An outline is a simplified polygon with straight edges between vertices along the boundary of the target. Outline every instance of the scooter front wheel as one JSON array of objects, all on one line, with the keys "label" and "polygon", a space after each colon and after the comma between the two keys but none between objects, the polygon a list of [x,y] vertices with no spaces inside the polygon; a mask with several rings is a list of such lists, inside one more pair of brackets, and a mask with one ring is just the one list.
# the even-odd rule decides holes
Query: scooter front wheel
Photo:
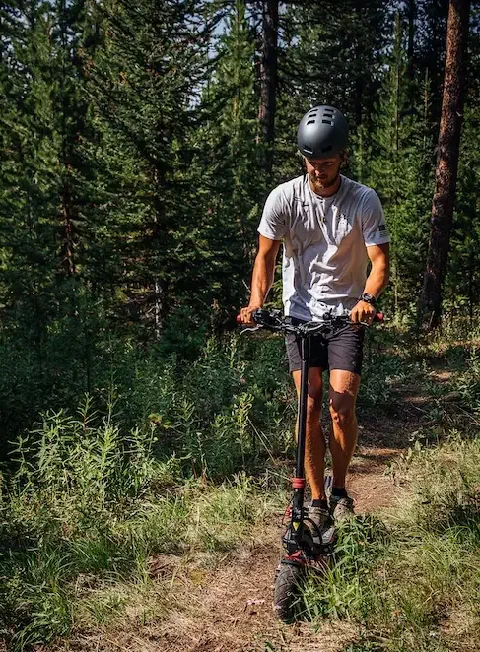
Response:
[{"label": "scooter front wheel", "polygon": [[282,561],[278,569],[275,583],[274,602],[274,607],[277,617],[284,622],[288,623],[292,622],[300,611],[300,604],[301,584],[304,578],[304,569],[303,565]]}]

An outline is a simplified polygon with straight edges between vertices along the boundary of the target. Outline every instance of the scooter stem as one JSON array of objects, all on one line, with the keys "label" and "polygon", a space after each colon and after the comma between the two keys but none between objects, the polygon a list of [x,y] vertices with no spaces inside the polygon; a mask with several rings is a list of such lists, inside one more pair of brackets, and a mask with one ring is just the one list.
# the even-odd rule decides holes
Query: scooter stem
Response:
[{"label": "scooter stem", "polygon": [[297,456],[296,476],[293,480],[292,523],[292,539],[296,542],[296,546],[300,549],[303,538],[304,518],[304,501],[306,481],[305,476],[305,459],[306,437],[308,390],[308,379],[310,347],[310,336],[299,338],[300,348],[302,361],[301,374],[298,431]]},{"label": "scooter stem", "polygon": [[301,356],[302,360],[300,401],[299,410],[298,439],[297,455],[296,478],[305,478],[305,459],[306,437],[307,415],[308,387],[310,343],[310,337],[307,336],[300,339],[301,347]]}]

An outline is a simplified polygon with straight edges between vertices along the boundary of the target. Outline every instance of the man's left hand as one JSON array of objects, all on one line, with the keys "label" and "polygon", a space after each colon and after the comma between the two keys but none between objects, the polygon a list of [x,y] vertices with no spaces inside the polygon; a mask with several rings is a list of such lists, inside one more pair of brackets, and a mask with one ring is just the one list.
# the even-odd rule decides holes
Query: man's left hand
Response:
[{"label": "man's left hand", "polygon": [[371,304],[365,301],[361,300],[354,306],[351,312],[350,317],[352,321],[357,323],[361,322],[366,323],[370,325],[373,321],[375,317],[377,311],[375,307]]}]

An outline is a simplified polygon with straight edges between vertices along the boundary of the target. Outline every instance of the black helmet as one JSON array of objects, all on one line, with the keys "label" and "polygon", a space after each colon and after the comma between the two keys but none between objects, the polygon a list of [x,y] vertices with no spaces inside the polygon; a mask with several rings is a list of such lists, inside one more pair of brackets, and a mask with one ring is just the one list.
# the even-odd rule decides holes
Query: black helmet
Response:
[{"label": "black helmet", "polygon": [[348,124],[344,115],[339,110],[332,106],[322,105],[313,107],[305,114],[300,123],[297,136],[298,140],[298,147],[301,153],[308,159],[315,160],[325,158],[329,158],[346,149],[348,138]]}]

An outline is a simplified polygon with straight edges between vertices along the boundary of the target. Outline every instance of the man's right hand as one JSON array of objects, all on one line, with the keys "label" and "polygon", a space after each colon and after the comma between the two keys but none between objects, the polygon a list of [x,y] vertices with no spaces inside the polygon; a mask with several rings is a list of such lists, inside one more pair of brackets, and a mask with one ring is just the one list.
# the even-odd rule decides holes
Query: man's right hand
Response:
[{"label": "man's right hand", "polygon": [[258,309],[263,307],[261,305],[249,305],[240,309],[239,318],[240,323],[247,325],[251,325],[254,324],[252,317],[253,312]]}]

